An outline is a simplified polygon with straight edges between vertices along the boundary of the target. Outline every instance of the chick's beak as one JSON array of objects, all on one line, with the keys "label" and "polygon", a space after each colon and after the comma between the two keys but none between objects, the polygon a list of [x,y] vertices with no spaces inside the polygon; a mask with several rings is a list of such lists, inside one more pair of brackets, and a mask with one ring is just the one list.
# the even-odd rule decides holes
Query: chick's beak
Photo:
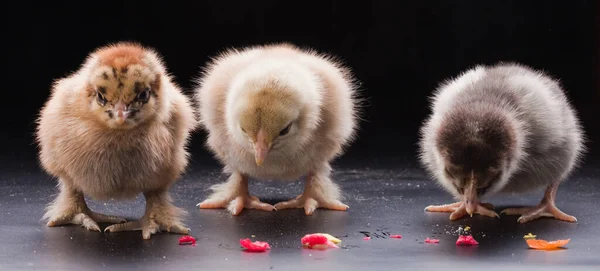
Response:
[{"label": "chick's beak", "polygon": [[471,216],[472,216],[478,205],[477,192],[477,182],[475,179],[471,179],[466,187],[464,191],[464,196],[466,212]]},{"label": "chick's beak", "polygon": [[113,110],[115,111],[115,117],[117,124],[121,125],[122,124],[123,124],[129,115],[129,111],[127,110],[127,106],[124,102],[120,101],[118,101],[115,105]]},{"label": "chick's beak", "polygon": [[255,154],[255,161],[258,166],[262,165],[262,164],[266,158],[270,148],[269,144],[266,139],[264,131],[261,129],[257,134],[256,140],[254,144]]}]

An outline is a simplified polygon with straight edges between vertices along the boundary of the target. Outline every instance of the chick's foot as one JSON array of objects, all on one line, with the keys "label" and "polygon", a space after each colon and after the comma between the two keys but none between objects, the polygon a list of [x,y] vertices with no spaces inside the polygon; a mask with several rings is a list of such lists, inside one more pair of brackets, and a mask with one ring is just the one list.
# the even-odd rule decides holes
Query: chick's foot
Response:
[{"label": "chick's foot", "polygon": [[270,204],[261,202],[256,196],[252,196],[248,194],[236,195],[232,195],[224,196],[216,193],[204,201],[197,205],[202,209],[213,209],[226,208],[233,215],[239,215],[244,208],[250,209],[254,209],[268,211],[273,211],[277,209]]},{"label": "chick's foot", "polygon": [[70,224],[80,225],[91,231],[101,231],[97,223],[122,223],[127,221],[124,218],[97,213],[89,209],[85,201],[83,194],[75,191],[61,184],[60,193],[53,203],[48,208],[43,218],[48,219],[47,226],[52,227]]},{"label": "chick's foot", "polygon": [[[466,210],[466,206],[464,202],[455,202],[457,203],[442,205],[431,205],[425,208],[425,211],[432,212],[451,212],[450,220],[456,220],[461,218],[468,214]],[[493,211],[494,207],[491,203],[479,203],[473,213],[490,217],[494,218],[495,217],[499,217],[497,213]]]},{"label": "chick's foot", "polygon": [[140,220],[132,221],[120,224],[111,225],[104,230],[106,232],[133,231],[141,230],[143,239],[150,239],[151,235],[161,231],[179,234],[189,234],[190,230],[182,224],[181,219],[186,213],[184,210],[174,206],[170,203],[170,199],[166,193],[159,194],[145,194],[146,200],[146,211],[144,215]]},{"label": "chick's foot", "polygon": [[543,217],[552,217],[559,220],[570,222],[575,222],[578,220],[573,216],[569,215],[563,212],[555,206],[555,200],[556,192],[558,185],[554,184],[548,187],[542,200],[538,205],[533,207],[515,208],[509,208],[502,211],[501,214],[512,215],[520,215],[517,221],[520,223],[524,223]]},{"label": "chick's foot", "polygon": [[209,198],[198,204],[199,208],[204,209],[213,209],[226,208],[233,215],[239,215],[244,208],[261,210],[266,211],[272,211],[276,210],[275,207],[270,204],[261,202],[257,197],[249,194],[248,187],[248,177],[238,173],[234,173],[226,183],[216,185],[211,188],[213,191]]},{"label": "chick's foot", "polygon": [[46,226],[53,227],[62,225],[71,224],[80,225],[87,229],[91,231],[95,231],[100,232],[100,228],[97,223],[122,223],[127,221],[124,218],[113,216],[106,215],[94,212],[86,208],[86,210],[66,210],[54,213],[50,218]]},{"label": "chick's foot", "polygon": [[312,215],[317,208],[323,208],[332,210],[345,211],[350,207],[339,200],[339,188],[327,177],[321,177],[310,174],[309,175],[306,180],[304,192],[294,199],[287,201],[278,203],[274,206],[278,210],[297,208],[304,208],[306,215]]}]

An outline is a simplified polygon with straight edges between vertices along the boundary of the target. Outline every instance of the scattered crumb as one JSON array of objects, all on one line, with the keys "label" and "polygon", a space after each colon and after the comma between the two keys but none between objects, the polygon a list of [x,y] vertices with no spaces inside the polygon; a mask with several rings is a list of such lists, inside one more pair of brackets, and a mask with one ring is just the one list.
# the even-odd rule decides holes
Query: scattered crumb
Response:
[{"label": "scattered crumb", "polygon": [[427,238],[423,241],[426,243],[439,243],[439,239],[433,239]]},{"label": "scattered crumb", "polygon": [[196,245],[196,239],[192,236],[184,236],[179,239],[179,245],[188,245],[190,244],[194,246]]},{"label": "scattered crumb", "polygon": [[456,243],[456,245],[478,245],[479,243],[470,235],[464,236],[466,235],[460,235],[457,240]]},{"label": "scattered crumb", "polygon": [[249,239],[247,238],[245,239],[240,239],[240,245],[246,249],[246,251],[253,252],[264,252],[271,249],[270,245],[266,242],[258,241],[253,242]]}]

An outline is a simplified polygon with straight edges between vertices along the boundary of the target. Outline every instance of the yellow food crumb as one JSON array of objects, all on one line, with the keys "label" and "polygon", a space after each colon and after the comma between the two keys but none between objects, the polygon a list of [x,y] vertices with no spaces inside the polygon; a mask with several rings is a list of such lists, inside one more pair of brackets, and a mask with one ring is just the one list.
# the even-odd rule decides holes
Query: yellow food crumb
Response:
[{"label": "yellow food crumb", "polygon": [[466,226],[464,229],[466,231],[468,231],[472,228],[470,226]]},{"label": "yellow food crumb", "polygon": [[527,239],[533,239],[537,237],[538,236],[531,234],[533,233],[529,233],[522,238]]}]

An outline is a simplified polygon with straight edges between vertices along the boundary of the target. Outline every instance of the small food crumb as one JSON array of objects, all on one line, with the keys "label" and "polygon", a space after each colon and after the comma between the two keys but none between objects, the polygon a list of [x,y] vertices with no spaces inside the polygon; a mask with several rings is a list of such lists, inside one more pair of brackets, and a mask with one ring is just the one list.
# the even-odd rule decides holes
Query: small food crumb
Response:
[{"label": "small food crumb", "polygon": [[395,235],[390,235],[390,238],[399,239],[403,238],[402,237],[401,235],[397,234]]},{"label": "small food crumb", "polygon": [[179,239],[179,245],[187,245],[191,244],[191,245],[195,246],[196,242],[196,239],[192,236],[184,236]]},{"label": "small food crumb", "polygon": [[457,238],[456,245],[478,245],[479,243],[470,235],[467,236],[461,235]]},{"label": "small food crumb", "polygon": [[470,226],[466,226],[464,229],[466,231],[468,231],[472,228]]},{"label": "small food crumb", "polygon": [[363,240],[371,240],[371,237],[369,236],[367,237],[363,237]]},{"label": "small food crumb", "polygon": [[267,242],[257,241],[253,242],[248,238],[244,239],[240,239],[240,245],[244,248],[249,252],[264,252],[271,249],[269,244]]},{"label": "small food crumb", "polygon": [[533,233],[528,233],[526,236],[525,234],[523,238],[526,239],[534,239],[538,236],[531,234]]},{"label": "small food crumb", "polygon": [[257,237],[253,234],[253,235],[250,236],[253,238]]},{"label": "small food crumb", "polygon": [[439,243],[439,239],[433,239],[427,238],[423,241],[426,243]]}]

